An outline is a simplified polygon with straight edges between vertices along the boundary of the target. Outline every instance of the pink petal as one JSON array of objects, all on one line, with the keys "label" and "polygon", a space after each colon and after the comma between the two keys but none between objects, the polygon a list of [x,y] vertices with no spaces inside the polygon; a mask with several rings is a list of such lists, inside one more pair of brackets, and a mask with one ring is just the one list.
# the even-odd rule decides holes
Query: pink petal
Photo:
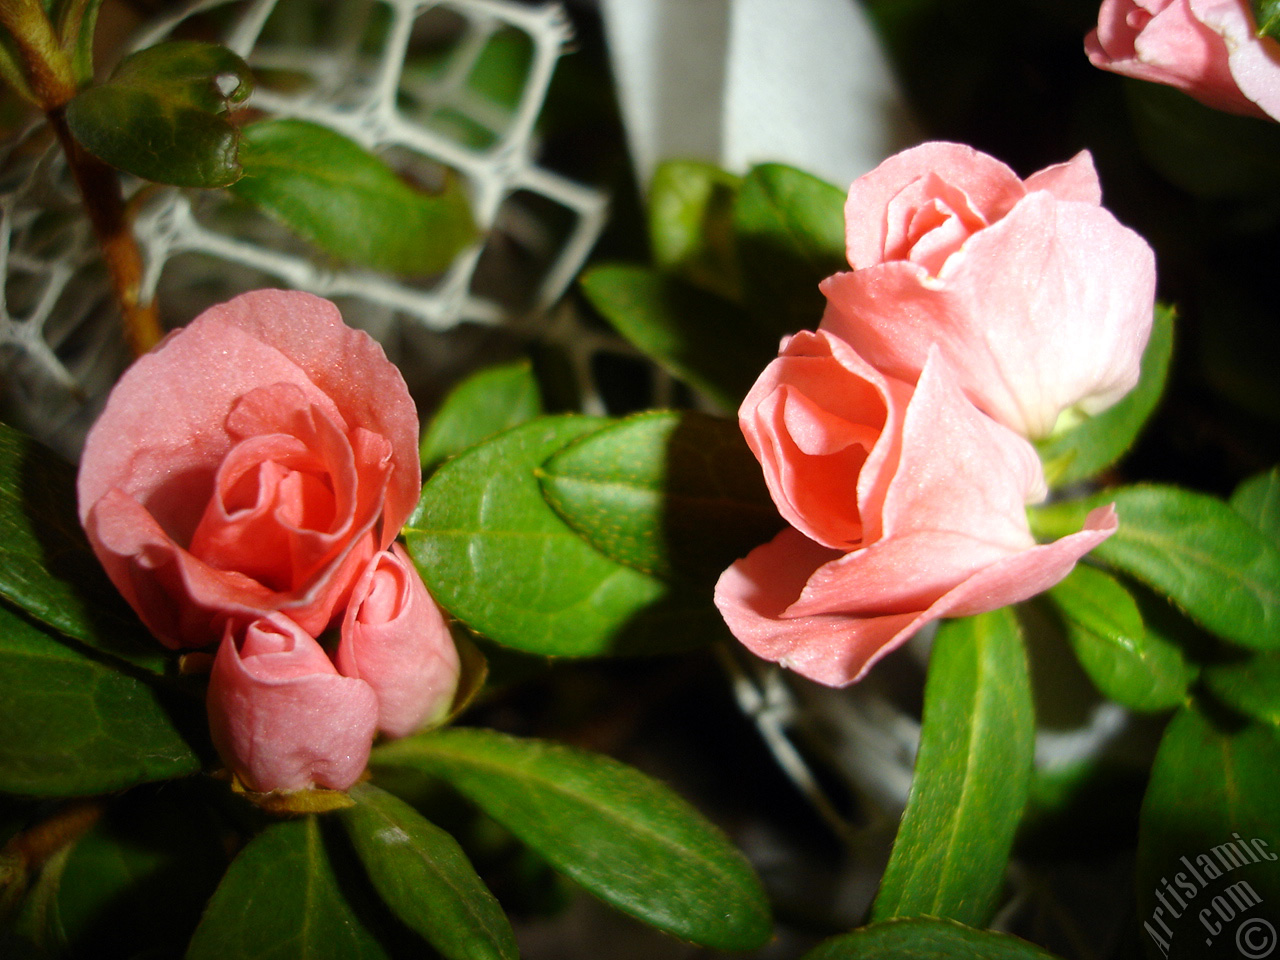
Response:
[{"label": "pink petal", "polygon": [[261,792],[302,790],[314,787],[345,790],[359,778],[367,763],[376,726],[377,704],[372,688],[361,680],[339,676],[319,644],[284,616],[272,615],[250,624],[239,642],[230,629],[221,644],[211,673],[207,700],[212,737],[222,759],[250,789]]},{"label": "pink petal", "polygon": [[1080,202],[1100,205],[1102,197],[1100,182],[1089,151],[1083,150],[1068,161],[1050,166],[1026,178],[1025,187],[1028,193],[1041,190],[1047,191],[1059,200]]},{"label": "pink petal", "polygon": [[1229,72],[1232,80],[1252,108],[1246,111],[1280,121],[1280,42],[1268,37],[1257,37],[1255,22],[1245,0],[1190,0],[1192,15],[1221,38],[1227,51]]},{"label": "pink petal", "polygon": [[402,737],[444,717],[450,707],[458,681],[460,664],[449,628],[404,549],[397,543],[389,550],[373,557],[354,589],[345,616],[336,661],[341,674],[363,680],[375,691],[379,706],[378,728],[391,737]]},{"label": "pink petal", "polygon": [[894,155],[852,184],[845,206],[847,256],[850,264],[856,269],[880,262],[884,257],[891,227],[886,216],[893,199],[916,181],[932,174],[965,196],[971,209],[990,222],[1004,215],[1025,193],[1022,183],[1013,171],[995,159],[966,145],[942,142],[928,142]]},{"label": "pink petal", "polygon": [[860,355],[892,377],[912,381],[920,373],[930,346],[937,343],[971,398],[988,413],[1023,436],[1047,436],[1063,411],[1078,404],[1092,414],[1111,404],[1135,385],[1153,314],[1155,274],[1154,255],[1141,237],[1119,224],[1106,210],[1091,204],[1057,201],[1047,191],[1029,194],[1001,221],[973,236],[934,279],[912,263],[892,262],[830,277],[821,285],[829,303],[821,326],[849,342]]}]

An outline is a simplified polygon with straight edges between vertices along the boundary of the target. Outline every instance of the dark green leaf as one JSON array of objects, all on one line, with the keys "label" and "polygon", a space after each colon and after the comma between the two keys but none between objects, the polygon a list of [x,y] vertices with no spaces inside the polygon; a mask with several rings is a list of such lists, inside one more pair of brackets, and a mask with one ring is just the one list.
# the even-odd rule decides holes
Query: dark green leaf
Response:
[{"label": "dark green leaf", "polygon": [[1160,711],[1180,704],[1196,674],[1179,647],[1145,624],[1139,607],[1127,589],[1101,570],[1079,564],[1073,572],[1048,592],[1063,618],[1068,639],[1084,669],[1102,693],[1123,705],[1137,711]]},{"label": "dark green leaf", "polygon": [[649,191],[649,228],[654,260],[660,270],[731,301],[739,302],[741,298],[741,279],[733,231],[733,208],[742,182],[740,177],[705,162],[689,160],[668,160],[657,166]]},{"label": "dark green leaf", "polygon": [[1280,40],[1280,0],[1249,0],[1256,26],[1256,35],[1261,38],[1269,38],[1273,40]]},{"label": "dark green leaf", "polygon": [[152,672],[163,673],[169,659],[149,636],[107,578],[85,538],[76,513],[75,477],[73,468],[34,441],[0,423],[0,595],[41,622],[89,646]]},{"label": "dark green leaf", "polygon": [[426,430],[420,445],[420,455],[424,470],[430,470],[449,457],[499,432],[534,418],[543,412],[539,387],[527,360],[484,369],[465,380],[448,393]]},{"label": "dark green leaf", "polygon": [[671,373],[702,390],[727,409],[735,409],[765,366],[777,355],[778,336],[760,330],[742,309],[719,297],[645,267],[606,264],[587,271],[582,278],[582,288],[594,307],[628,340]]},{"label": "dark green leaf", "polygon": [[1028,794],[1034,748],[1035,722],[1026,657],[1016,619],[1007,609],[942,624],[934,642],[926,684],[921,739],[911,790],[895,844],[872,910],[872,919],[925,915],[984,925],[997,905],[1012,843]]},{"label": "dark green leaf", "polygon": [[212,897],[185,956],[189,960],[385,960],[387,953],[348,901],[324,843],[316,815],[273,823],[240,852]]},{"label": "dark green leaf", "polygon": [[902,918],[873,924],[848,934],[830,939],[805,955],[801,960],[1054,960],[1053,956],[1034,945],[1011,935],[973,928],[948,920],[929,918]]},{"label": "dark green leaf", "polygon": [[245,174],[232,188],[235,194],[258,207],[340,260],[402,275],[427,275],[442,272],[477,235],[465,189],[457,176],[447,176],[443,191],[435,195],[411,186],[381,159],[330,128],[299,119],[261,121],[244,128],[240,157]]},{"label": "dark green leaf", "polygon": [[91,657],[0,605],[0,731],[0,791],[38,795],[91,794],[120,789],[142,782],[182,776],[197,772],[201,764],[173,723],[155,688]]},{"label": "dark green leaf", "polygon": [[695,413],[658,411],[641,414],[583,437],[552,456],[538,473],[545,497],[565,522],[608,558],[662,578],[680,575],[710,586],[729,564],[770,539],[783,526],[757,464],[735,422]]},{"label": "dark green leaf", "polygon": [[514,960],[518,955],[513,932],[501,907],[479,878],[456,841],[401,800],[367,783],[350,790],[356,804],[341,814],[353,844],[376,890],[393,912],[450,960]]},{"label": "dark green leaf", "polygon": [[1084,501],[1066,502],[1028,511],[1034,531],[1042,538],[1055,538],[1080,529],[1090,508],[1114,501],[1120,520],[1118,531],[1092,551],[1092,558],[1124,571],[1170,599],[1204,627],[1231,642],[1256,650],[1280,648],[1280,551],[1229,505],[1215,498],[1173,487],[1151,485],[1113,489]]},{"label": "dark green leaf", "polygon": [[1280,548],[1280,466],[1254,476],[1241,483],[1233,493],[1230,502],[1231,506],[1270,540],[1275,547]]},{"label": "dark green leaf", "polygon": [[745,302],[771,339],[802,329],[816,328],[824,312],[825,300],[818,288],[819,282],[834,273],[850,269],[845,256],[844,192],[808,174],[780,164],[766,164],[753,168],[744,179],[735,208],[735,226],[745,289]]},{"label": "dark green leaf", "polygon": [[[1153,767],[1140,818],[1138,860],[1139,918],[1150,955],[1209,960],[1247,955],[1237,951],[1237,930],[1245,930],[1243,918],[1225,923],[1257,897],[1269,906],[1280,901],[1280,804],[1280,733],[1274,726],[1218,720],[1194,704],[1180,710],[1167,727]],[[1263,910],[1275,919],[1272,905]]]},{"label": "dark green leaf", "polygon": [[242,172],[237,160],[238,132],[226,116],[231,105],[242,102],[252,90],[252,76],[244,61],[225,47],[194,41],[173,41],[139,51],[122,61],[108,82],[85,89],[67,105],[66,120],[73,134],[86,149],[110,165],[151,181],[189,187],[222,187],[237,181]]},{"label": "dark green leaf", "polygon": [[723,950],[747,950],[765,943],[772,932],[769,910],[757,877],[743,857],[720,832],[663,785],[609,758],[545,741],[523,740],[480,729],[452,729],[390,743],[375,749],[373,767],[412,767],[439,775],[576,882],[619,909],[684,939]]},{"label": "dark green leaf", "polygon": [[1221,702],[1246,715],[1280,727],[1280,653],[1255,654],[1244,660],[1207,666],[1202,675],[1208,688]]},{"label": "dark green leaf", "polygon": [[1150,338],[1142,359],[1140,379],[1136,387],[1114,406],[1067,431],[1044,441],[1038,447],[1050,483],[1056,487],[1066,486],[1095,476],[1118,460],[1131,446],[1159,402],[1167,377],[1173,346],[1173,309],[1157,305]]},{"label": "dark green leaf", "polygon": [[715,637],[724,625],[706,597],[678,595],[664,582],[604,557],[563,523],[543,498],[534,471],[556,451],[609,422],[596,417],[543,417],[508,431],[447,461],[424,487],[422,498],[405,531],[408,547],[434,597],[450,612],[478,632],[503,645],[542,655],[579,656],[679,648]]}]

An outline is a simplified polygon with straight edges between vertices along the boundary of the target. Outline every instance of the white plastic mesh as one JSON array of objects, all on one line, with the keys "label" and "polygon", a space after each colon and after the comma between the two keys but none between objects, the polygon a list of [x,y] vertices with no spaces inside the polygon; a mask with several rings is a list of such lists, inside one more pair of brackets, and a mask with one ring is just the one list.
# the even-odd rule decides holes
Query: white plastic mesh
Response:
[{"label": "white plastic mesh", "polygon": [[[157,295],[167,324],[180,325],[204,307],[254,286],[282,285],[338,299],[347,318],[390,344],[402,326],[440,332],[465,324],[508,327],[525,336],[552,337],[566,349],[581,379],[601,338],[548,313],[585,260],[605,221],[605,195],[537,164],[535,128],[558,59],[571,38],[570,24],[559,5],[530,6],[499,0],[199,0],[150,25],[133,46],[150,46],[214,16],[222,21],[222,41],[248,61],[259,81],[248,105],[268,115],[305,119],[331,128],[383,156],[407,177],[430,184],[452,169],[466,184],[482,239],[460,254],[441,277],[414,283],[328,261],[269,220],[232,202],[223,191],[135,188],[136,228],[145,261],[143,296]],[[38,127],[0,152],[0,268],[7,281],[0,303],[0,361],[8,403],[20,411],[26,428],[72,454],[100,398],[126,361],[94,244],[55,148],[41,151]],[[473,82],[487,49],[498,41],[527,47],[525,74],[514,101],[498,102]]]}]

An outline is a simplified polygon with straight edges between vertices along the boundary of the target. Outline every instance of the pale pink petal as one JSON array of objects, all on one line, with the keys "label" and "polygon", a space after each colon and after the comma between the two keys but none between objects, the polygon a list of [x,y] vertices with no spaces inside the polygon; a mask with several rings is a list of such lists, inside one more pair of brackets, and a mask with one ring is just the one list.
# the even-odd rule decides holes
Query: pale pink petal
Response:
[{"label": "pale pink petal", "polygon": [[379,730],[392,737],[405,736],[441,719],[450,707],[459,677],[460,661],[447,624],[404,549],[395,543],[390,550],[374,556],[354,588],[345,616],[336,661],[342,675],[359,678],[370,685],[378,698]]},{"label": "pale pink petal", "polygon": [[261,792],[301,790],[316,787],[343,790],[351,786],[365,770],[375,730],[378,706],[372,688],[361,680],[340,676],[316,641],[284,616],[272,615],[249,624],[241,641],[230,629],[221,644],[211,672],[207,701],[212,737],[222,759],[250,789]]},{"label": "pale pink petal", "polygon": [[1013,171],[995,159],[966,145],[943,142],[928,142],[894,155],[852,184],[845,205],[847,255],[850,265],[857,269],[883,260],[891,228],[886,215],[892,200],[915,181],[932,174],[966,196],[969,208],[990,222],[1000,217],[1025,194],[1022,183]]},{"label": "pale pink petal", "polygon": [[1261,112],[1274,120],[1280,120],[1280,42],[1268,37],[1257,37],[1255,22],[1246,0],[1191,0],[1191,11],[1196,18],[1222,38],[1227,51],[1230,76],[1244,97]]},{"label": "pale pink petal", "polygon": [[1058,201],[1044,191],[1028,195],[1003,220],[973,236],[935,279],[913,264],[895,261],[829,277],[821,286],[829,302],[821,326],[849,342],[860,355],[892,377],[911,381],[919,374],[931,345],[937,344],[974,402],[1013,430],[1034,439],[1049,434],[1062,411],[1078,404],[1092,414],[1115,402],[1137,382],[1140,360],[1151,328],[1155,280],[1154,256],[1144,240],[1093,204]]},{"label": "pale pink petal", "polygon": [[1083,150],[1069,161],[1049,166],[1027,178],[1024,185],[1028,192],[1043,190],[1050,193],[1059,200],[1080,202],[1101,205],[1101,187],[1091,154],[1088,150]]}]

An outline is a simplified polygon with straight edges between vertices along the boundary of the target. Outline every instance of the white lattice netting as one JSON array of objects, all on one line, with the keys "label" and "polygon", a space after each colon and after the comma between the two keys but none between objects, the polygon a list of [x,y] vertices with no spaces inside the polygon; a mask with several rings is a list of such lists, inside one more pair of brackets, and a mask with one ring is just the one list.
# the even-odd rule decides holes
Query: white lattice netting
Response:
[{"label": "white lattice netting", "polygon": [[[562,8],[483,0],[200,0],[148,25],[132,43],[138,49],[177,35],[219,40],[249,61],[258,82],[248,106],[267,115],[305,119],[332,128],[383,157],[408,179],[431,186],[450,170],[464,179],[482,237],[441,276],[413,283],[329,260],[276,224],[221,192],[130,186],[145,266],[143,297],[157,296],[166,326],[181,325],[202,309],[248,288],[286,285],[337,300],[347,318],[377,336],[397,361],[406,344],[430,340],[405,371],[411,381],[463,363],[486,343],[483,331],[556,340],[566,349],[581,380],[602,337],[550,310],[580,268],[604,224],[604,194],[537,164],[535,127],[557,62],[572,37]],[[60,156],[39,124],[0,148],[0,265],[7,282],[0,303],[0,361],[6,402],[28,429],[69,454],[74,452],[103,395],[127,360],[104,271]]]}]

